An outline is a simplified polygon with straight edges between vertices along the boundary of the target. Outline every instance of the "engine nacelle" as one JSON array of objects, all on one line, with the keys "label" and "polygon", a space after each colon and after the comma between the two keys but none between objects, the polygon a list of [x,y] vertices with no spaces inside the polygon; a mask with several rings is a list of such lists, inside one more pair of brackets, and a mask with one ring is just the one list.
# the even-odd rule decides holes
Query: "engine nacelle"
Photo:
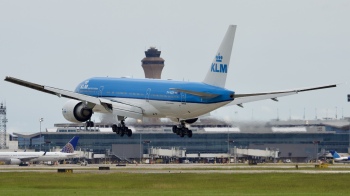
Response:
[{"label": "engine nacelle", "polygon": [[13,165],[19,165],[22,161],[19,159],[10,159],[8,162],[8,164]]},{"label": "engine nacelle", "polygon": [[188,124],[191,124],[197,121],[198,119],[199,118],[196,118],[192,119],[187,119],[184,121]]},{"label": "engine nacelle", "polygon": [[[182,121],[183,121],[187,124],[191,124],[196,122],[198,119],[199,118],[193,118],[195,119],[191,119],[181,120]],[[180,120],[179,118],[168,118],[173,122],[180,122]]]},{"label": "engine nacelle", "polygon": [[62,109],[62,113],[65,119],[71,122],[80,123],[80,122],[84,122],[90,119],[93,113],[92,109],[88,108],[86,108],[82,102],[77,100],[70,100],[66,102]]}]

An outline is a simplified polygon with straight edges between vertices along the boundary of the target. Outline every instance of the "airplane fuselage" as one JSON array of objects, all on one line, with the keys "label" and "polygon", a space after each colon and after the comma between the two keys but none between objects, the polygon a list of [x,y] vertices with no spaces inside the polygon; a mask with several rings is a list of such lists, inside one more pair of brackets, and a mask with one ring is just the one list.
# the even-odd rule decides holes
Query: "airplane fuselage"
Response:
[{"label": "airplane fuselage", "polygon": [[[185,119],[194,118],[207,113],[213,110],[229,103],[233,100],[233,96],[234,92],[223,88],[198,82],[192,82],[152,79],[140,79],[120,78],[98,77],[85,80],[76,87],[75,92],[86,95],[103,98],[118,102],[127,103],[134,105],[143,105],[143,116],[148,117],[173,117]],[[200,92],[204,93],[217,94],[218,96],[210,98],[211,97],[203,97],[173,90],[171,89],[178,89],[187,90],[193,92]],[[103,107],[95,107],[93,111],[100,112],[106,112]]]},{"label": "airplane fuselage", "polygon": [[0,161],[7,161],[13,159],[29,159],[32,161],[55,161],[62,160],[66,159],[71,158],[76,155],[74,153],[70,153],[54,152],[9,152],[0,152]]}]

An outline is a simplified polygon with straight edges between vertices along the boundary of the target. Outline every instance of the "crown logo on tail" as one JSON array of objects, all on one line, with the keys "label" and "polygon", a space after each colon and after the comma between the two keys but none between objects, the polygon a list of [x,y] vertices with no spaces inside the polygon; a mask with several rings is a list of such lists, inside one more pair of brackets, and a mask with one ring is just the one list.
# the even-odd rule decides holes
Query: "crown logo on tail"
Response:
[{"label": "crown logo on tail", "polygon": [[216,62],[222,62],[223,57],[222,54],[221,56],[219,52],[217,56],[216,54]]}]

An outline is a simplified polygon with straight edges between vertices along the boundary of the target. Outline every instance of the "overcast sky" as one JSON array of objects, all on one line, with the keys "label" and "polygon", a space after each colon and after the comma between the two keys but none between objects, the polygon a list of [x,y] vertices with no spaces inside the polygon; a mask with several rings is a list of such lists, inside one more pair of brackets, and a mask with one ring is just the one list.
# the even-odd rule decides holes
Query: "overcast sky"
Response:
[{"label": "overcast sky", "polygon": [[[153,45],[162,51],[161,57],[166,61],[161,78],[202,82],[229,24],[237,24],[237,29],[226,86],[237,93],[250,93],[346,82],[350,80],[350,1],[304,1],[249,1],[245,0],[239,1],[163,1],[144,0],[136,1],[73,1],[8,1],[0,0],[0,101],[6,101],[8,122],[7,127],[8,132],[39,132],[39,119],[43,117],[42,130],[53,127],[54,123],[66,122],[61,113],[61,109],[66,99],[36,91],[3,81],[6,75],[37,83],[73,91],[78,83],[90,77],[99,76],[144,78],[141,62],[145,50]],[[337,88],[309,92],[282,98],[277,102],[269,100],[245,104],[243,109],[236,106],[216,110],[211,115],[228,120],[269,120],[277,117],[277,109],[281,119],[302,119],[305,111],[306,119],[314,119],[317,111],[317,118],[331,117],[335,118],[337,109],[338,118],[350,115],[350,105],[345,97],[349,93],[349,85],[345,84]]]}]

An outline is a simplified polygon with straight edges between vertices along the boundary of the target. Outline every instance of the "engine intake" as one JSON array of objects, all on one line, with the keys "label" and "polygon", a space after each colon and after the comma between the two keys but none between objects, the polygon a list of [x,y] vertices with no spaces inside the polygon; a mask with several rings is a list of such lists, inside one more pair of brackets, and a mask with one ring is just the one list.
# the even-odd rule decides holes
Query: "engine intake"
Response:
[{"label": "engine intake", "polygon": [[84,122],[90,119],[93,113],[92,109],[91,108],[87,108],[81,101],[75,100],[68,100],[70,101],[66,102],[62,109],[62,113],[65,119],[71,122],[80,123],[80,122]]}]

